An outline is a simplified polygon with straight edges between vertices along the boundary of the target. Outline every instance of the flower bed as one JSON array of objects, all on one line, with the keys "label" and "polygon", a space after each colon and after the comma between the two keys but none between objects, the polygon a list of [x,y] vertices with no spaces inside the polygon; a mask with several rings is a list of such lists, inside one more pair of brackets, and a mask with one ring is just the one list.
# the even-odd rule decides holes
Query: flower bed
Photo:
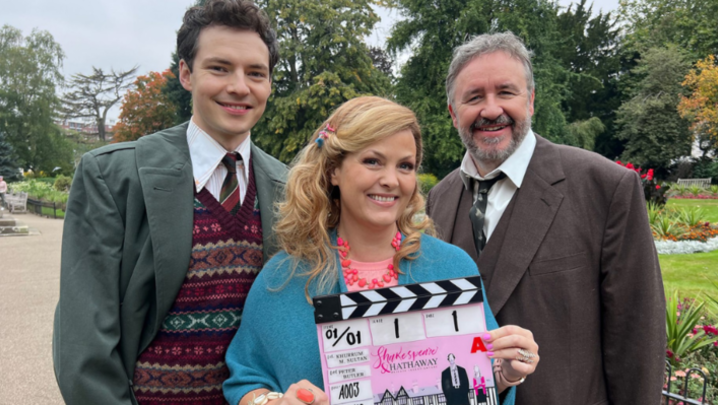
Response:
[{"label": "flower bed", "polygon": [[656,240],[654,241],[658,254],[686,254],[710,252],[711,251],[718,250],[718,237],[713,237],[704,242],[700,241],[686,240],[677,241],[669,240]]},{"label": "flower bed", "polygon": [[699,195],[678,195],[670,196],[671,199],[702,199],[707,200],[718,199],[718,195],[707,195],[701,194]]}]

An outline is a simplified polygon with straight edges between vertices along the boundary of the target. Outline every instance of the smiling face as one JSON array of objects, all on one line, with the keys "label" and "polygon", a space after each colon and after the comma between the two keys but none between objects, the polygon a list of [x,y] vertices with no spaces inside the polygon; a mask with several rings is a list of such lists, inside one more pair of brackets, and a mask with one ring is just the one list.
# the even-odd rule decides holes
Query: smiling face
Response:
[{"label": "smiling face", "polygon": [[414,136],[410,130],[404,130],[374,143],[357,152],[347,154],[339,167],[333,170],[331,177],[331,184],[339,188],[341,209],[340,226],[350,234],[355,230],[383,232],[390,228],[394,231],[396,222],[404,211],[416,189],[416,158],[417,150]]},{"label": "smiling face", "polygon": [[271,92],[271,82],[269,72],[269,53],[268,48],[256,32],[221,26],[210,26],[202,30],[197,43],[198,49],[191,70],[184,60],[180,61],[180,80],[184,88],[192,92],[193,110],[193,122],[228,150],[234,150],[248,135],[251,129],[261,117],[265,109],[267,100]]},{"label": "smiling face", "polygon": [[453,103],[449,107],[453,122],[481,174],[485,174],[497,167],[515,151],[530,129],[533,106],[534,94],[528,92],[524,67],[518,60],[501,51],[478,56],[467,64],[456,77]]}]

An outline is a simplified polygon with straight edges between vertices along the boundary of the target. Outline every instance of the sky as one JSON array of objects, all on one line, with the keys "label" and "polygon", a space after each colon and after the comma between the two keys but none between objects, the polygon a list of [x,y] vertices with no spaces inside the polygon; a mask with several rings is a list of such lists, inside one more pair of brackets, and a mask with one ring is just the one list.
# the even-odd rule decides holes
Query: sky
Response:
[{"label": "sky", "polygon": [[[181,20],[187,8],[194,4],[194,0],[25,0],[0,0],[0,25],[8,24],[21,30],[26,36],[34,29],[49,31],[66,54],[62,70],[66,78],[77,73],[90,73],[93,66],[107,70],[114,69],[119,72],[139,65],[138,74],[143,75],[151,71],[162,71],[170,66],[172,53],[176,45],[176,32],[181,25]],[[367,40],[370,44],[381,46],[393,25],[400,17],[397,11],[380,10],[381,21]],[[610,11],[618,8],[618,0],[594,0],[594,13],[599,10]],[[559,0],[560,6],[569,6],[571,0]],[[115,120],[120,109],[114,108],[110,115]]]}]

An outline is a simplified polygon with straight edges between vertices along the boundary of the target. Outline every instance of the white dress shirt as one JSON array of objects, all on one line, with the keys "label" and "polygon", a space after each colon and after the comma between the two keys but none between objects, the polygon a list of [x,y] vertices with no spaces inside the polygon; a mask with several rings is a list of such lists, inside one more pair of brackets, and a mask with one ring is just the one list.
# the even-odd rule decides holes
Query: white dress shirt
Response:
[{"label": "white dress shirt", "polygon": [[[497,181],[489,191],[487,198],[487,205],[484,222],[484,233],[488,241],[515,193],[521,186],[536,145],[536,137],[530,129],[525,138],[516,150],[498,167],[483,177],[479,174],[473,159],[467,151],[462,161],[460,172],[464,186],[473,193],[473,201],[476,201],[478,187],[474,190],[472,178],[480,181],[493,179],[502,172],[506,174],[506,178]],[[468,213],[462,213],[465,217],[468,221]]]},{"label": "white dress shirt", "polygon": [[[228,151],[209,135],[195,124],[191,119],[187,132],[187,138],[197,193],[205,188],[219,201],[222,185],[228,172],[222,160]],[[235,150],[242,158],[242,162],[237,162],[237,173],[240,196],[240,205],[244,200],[247,189],[251,148],[250,136],[248,136]]]}]

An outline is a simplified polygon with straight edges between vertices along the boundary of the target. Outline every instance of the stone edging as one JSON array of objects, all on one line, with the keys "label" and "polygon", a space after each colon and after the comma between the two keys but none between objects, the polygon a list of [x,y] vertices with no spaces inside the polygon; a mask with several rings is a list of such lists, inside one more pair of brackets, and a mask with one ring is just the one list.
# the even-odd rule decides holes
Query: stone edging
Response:
[{"label": "stone edging", "polygon": [[654,241],[658,254],[686,254],[708,252],[718,250],[718,237],[712,237],[705,242],[695,241],[668,241],[664,240],[660,241]]}]

